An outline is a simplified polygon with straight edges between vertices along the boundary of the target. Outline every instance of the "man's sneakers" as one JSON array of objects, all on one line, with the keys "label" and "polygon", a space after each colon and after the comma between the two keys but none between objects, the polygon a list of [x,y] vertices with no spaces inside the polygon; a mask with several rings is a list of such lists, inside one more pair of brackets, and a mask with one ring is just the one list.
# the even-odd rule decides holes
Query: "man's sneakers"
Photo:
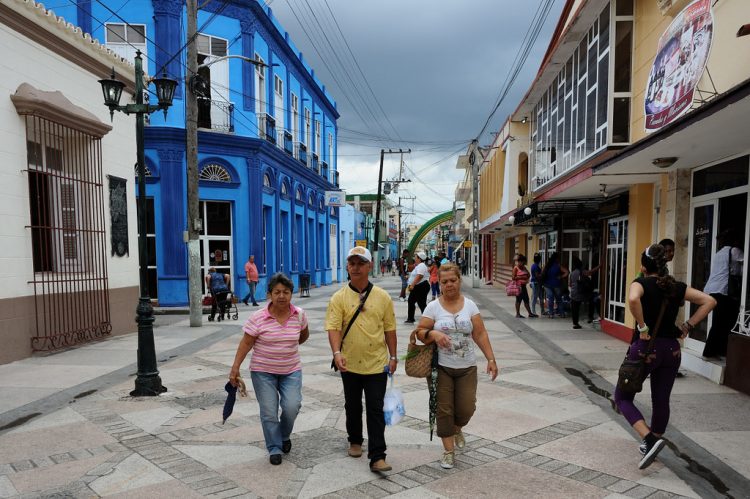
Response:
[{"label": "man's sneakers", "polygon": [[370,463],[370,470],[373,472],[384,472],[391,471],[392,467],[383,459],[379,459]]},{"label": "man's sneakers", "polygon": [[362,456],[362,448],[361,444],[350,444],[348,451],[349,456],[354,458],[358,458]]},{"label": "man's sneakers", "polygon": [[269,458],[270,464],[275,465],[280,465],[282,462],[282,458],[281,454],[271,454]]},{"label": "man's sneakers", "polygon": [[411,324],[415,323],[415,320],[413,319],[408,319],[403,322],[406,324]]},{"label": "man's sneakers", "polygon": [[286,440],[282,442],[282,451],[284,454],[288,454],[291,450],[292,446],[292,444],[291,440]]},{"label": "man's sneakers", "polygon": [[455,462],[455,457],[454,452],[445,451],[441,459],[440,464],[441,468],[446,469],[450,469],[454,468]]},{"label": "man's sneakers", "polygon": [[650,433],[643,441],[639,447],[639,449],[643,455],[642,459],[639,463],[639,469],[645,469],[653,463],[658,454],[663,448],[665,445],[665,440]]}]

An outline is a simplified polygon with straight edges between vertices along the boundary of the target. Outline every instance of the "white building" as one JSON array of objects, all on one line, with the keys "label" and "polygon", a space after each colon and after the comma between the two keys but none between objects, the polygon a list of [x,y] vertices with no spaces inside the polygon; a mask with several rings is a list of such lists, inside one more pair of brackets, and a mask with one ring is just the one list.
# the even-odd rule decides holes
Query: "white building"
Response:
[{"label": "white building", "polygon": [[[34,351],[48,351],[94,340],[107,335],[133,331],[138,292],[138,261],[134,169],[136,153],[134,118],[116,112],[112,126],[108,110],[104,105],[99,79],[108,76],[114,66],[118,75],[134,75],[134,69],[76,28],[34,2],[7,0],[0,3],[0,45],[5,50],[0,66],[0,168],[0,241],[5,279],[0,290],[0,364],[27,357]],[[135,82],[129,79],[121,102],[131,100]]]}]

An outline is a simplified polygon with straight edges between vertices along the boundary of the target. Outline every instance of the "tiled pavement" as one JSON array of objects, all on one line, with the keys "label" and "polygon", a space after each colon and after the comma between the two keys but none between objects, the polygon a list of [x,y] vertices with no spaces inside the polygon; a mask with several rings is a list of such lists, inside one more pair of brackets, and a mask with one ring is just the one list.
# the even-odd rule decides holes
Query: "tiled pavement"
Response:
[{"label": "tiled pavement", "polygon": [[[326,301],[336,286],[313,290],[313,297],[295,301],[306,309],[311,323],[311,338],[303,347],[303,406],[292,437],[293,449],[281,466],[271,467],[266,456],[254,395],[238,400],[233,416],[222,426],[223,387],[240,336],[239,321],[231,321],[211,330],[217,341],[160,363],[161,376],[169,391],[158,398],[131,399],[132,378],[121,369],[118,379],[84,396],[69,399],[52,409],[33,401],[15,412],[42,412],[41,416],[0,431],[0,497],[347,497],[582,497],[696,497],[703,496],[659,461],[643,472],[635,469],[639,458],[636,439],[612,419],[619,416],[595,404],[581,390],[502,321],[481,306],[502,373],[494,384],[481,374],[476,413],[465,431],[468,446],[458,453],[453,471],[439,468],[441,448],[437,438],[430,442],[425,381],[397,375],[396,384],[404,393],[408,415],[399,425],[387,429],[388,459],[395,469],[383,475],[370,473],[366,459],[347,458],[341,382],[329,369],[330,351],[322,327]],[[160,327],[159,335],[168,338],[186,336],[186,321]],[[379,282],[396,297],[399,279],[387,277]],[[404,353],[409,329],[399,327],[400,352]],[[404,319],[406,304],[395,300],[398,318]],[[59,365],[37,361],[37,368],[54,371]],[[539,321],[537,328],[544,329],[550,321]],[[242,308],[241,320],[253,309]],[[0,383],[0,401],[7,384]]]}]

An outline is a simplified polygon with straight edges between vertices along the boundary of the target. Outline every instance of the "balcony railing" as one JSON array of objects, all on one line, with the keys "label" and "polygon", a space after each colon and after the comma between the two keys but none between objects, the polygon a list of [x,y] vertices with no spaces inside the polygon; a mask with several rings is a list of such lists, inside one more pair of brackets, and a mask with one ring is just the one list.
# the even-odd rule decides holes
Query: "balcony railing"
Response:
[{"label": "balcony railing", "polygon": [[321,160],[320,165],[320,173],[322,177],[328,181],[329,181],[329,171],[327,162]]},{"label": "balcony railing", "polygon": [[319,166],[319,158],[317,154],[316,153],[312,153],[310,157],[310,168],[316,173],[320,173]]},{"label": "balcony railing", "polygon": [[260,113],[258,116],[259,137],[268,141],[273,144],[276,144],[277,141],[276,136],[276,126],[275,119],[271,115],[264,113]]},{"label": "balcony railing", "polygon": [[332,172],[333,176],[333,181],[332,183],[337,187],[339,187],[339,173],[336,169]]},{"label": "balcony railing", "polygon": [[290,155],[294,155],[294,150],[293,137],[291,133],[285,130],[283,132],[283,147],[286,153]]},{"label": "balcony railing", "polygon": [[226,133],[234,133],[234,104],[230,102],[219,100],[213,100],[202,97],[198,97],[198,127]]},{"label": "balcony railing", "polygon": [[307,165],[307,148],[305,144],[301,142],[295,143],[295,152],[294,156],[303,164]]}]

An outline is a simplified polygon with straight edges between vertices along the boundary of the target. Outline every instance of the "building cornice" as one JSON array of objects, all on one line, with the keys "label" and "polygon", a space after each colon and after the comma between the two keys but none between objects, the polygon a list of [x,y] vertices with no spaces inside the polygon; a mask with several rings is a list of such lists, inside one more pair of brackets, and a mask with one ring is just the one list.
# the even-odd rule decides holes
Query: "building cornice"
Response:
[{"label": "building cornice", "polygon": [[125,83],[128,91],[133,94],[135,88],[134,67],[86,33],[63,18],[44,8],[42,4],[29,0],[4,0],[0,5],[0,23],[7,26],[18,33],[94,75],[102,77],[108,76],[114,67],[118,74],[118,78]]}]

